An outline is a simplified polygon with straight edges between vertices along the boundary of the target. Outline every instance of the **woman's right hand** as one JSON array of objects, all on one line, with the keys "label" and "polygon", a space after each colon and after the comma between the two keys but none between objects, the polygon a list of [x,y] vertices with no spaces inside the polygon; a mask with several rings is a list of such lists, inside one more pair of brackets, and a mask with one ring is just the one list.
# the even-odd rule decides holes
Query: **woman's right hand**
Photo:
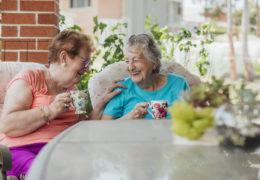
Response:
[{"label": "woman's right hand", "polygon": [[147,108],[149,107],[149,103],[145,102],[140,102],[142,103],[137,103],[133,110],[126,115],[127,117],[127,119],[140,119],[145,117],[148,113],[148,112]]},{"label": "woman's right hand", "polygon": [[52,103],[48,106],[47,105],[48,109],[47,115],[50,120],[53,119],[59,115],[67,111],[68,111],[69,108],[72,101],[72,98],[70,97],[70,93],[66,92],[67,93],[62,93],[57,95]]}]

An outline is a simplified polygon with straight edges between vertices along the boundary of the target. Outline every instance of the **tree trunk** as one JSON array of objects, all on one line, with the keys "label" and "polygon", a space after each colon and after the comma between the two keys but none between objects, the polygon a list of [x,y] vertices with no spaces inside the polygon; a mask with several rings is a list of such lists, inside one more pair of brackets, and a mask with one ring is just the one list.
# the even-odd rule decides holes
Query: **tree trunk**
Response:
[{"label": "tree trunk", "polygon": [[242,25],[242,57],[244,65],[245,71],[245,75],[247,80],[252,81],[254,78],[254,69],[252,64],[249,58],[248,49],[248,32],[249,24],[248,7],[248,0],[243,0],[243,4],[244,10],[243,8]]},{"label": "tree trunk", "polygon": [[233,39],[232,35],[233,37],[232,22],[232,0],[229,0],[227,1],[228,5],[228,36],[230,48],[230,57],[231,69],[230,78],[233,80],[235,80],[237,75],[236,70],[236,63],[234,47],[233,43]]},{"label": "tree trunk", "polygon": [[256,33],[257,37],[260,37],[260,16],[259,5],[258,0],[256,0],[257,4],[256,2],[256,14],[257,20],[256,29]]}]

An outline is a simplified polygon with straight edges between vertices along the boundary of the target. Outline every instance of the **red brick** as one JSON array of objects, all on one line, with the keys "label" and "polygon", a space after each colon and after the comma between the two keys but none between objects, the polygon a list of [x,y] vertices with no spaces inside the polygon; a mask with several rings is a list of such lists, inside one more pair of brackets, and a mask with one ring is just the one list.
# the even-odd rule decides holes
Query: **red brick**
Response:
[{"label": "red brick", "polygon": [[4,11],[9,11],[13,10],[16,11],[17,9],[17,0],[2,0],[2,8],[1,6],[3,12]]},{"label": "red brick", "polygon": [[53,24],[58,25],[58,21],[59,21],[58,17],[54,14],[38,14],[38,24]]},{"label": "red brick", "polygon": [[23,62],[36,62],[47,63],[48,61],[48,52],[20,52],[20,61]]},{"label": "red brick", "polygon": [[23,13],[2,13],[2,23],[5,24],[35,24],[35,14],[30,14],[32,13],[27,14]]},{"label": "red brick", "polygon": [[56,4],[55,0],[49,1],[39,1],[25,0],[21,0],[20,3],[20,10],[23,11],[43,11],[54,12],[55,8],[55,4]]},{"label": "red brick", "polygon": [[2,49],[1,56],[1,60],[4,61],[17,61],[17,52],[4,52]]},{"label": "red brick", "polygon": [[12,50],[25,50],[30,49],[28,50],[35,49],[36,45],[36,43],[34,39],[2,39],[2,47],[3,49]]},{"label": "red brick", "polygon": [[53,37],[58,33],[58,29],[53,26],[21,26],[20,32],[20,36],[23,37]]},{"label": "red brick", "polygon": [[17,27],[15,26],[2,26],[2,30],[1,28],[2,32],[2,36],[5,37],[17,37]]},{"label": "red brick", "polygon": [[48,50],[48,48],[50,44],[52,41],[52,39],[40,39],[42,40],[38,40],[38,50]]},{"label": "red brick", "polygon": [[55,3],[55,10],[54,10],[58,15],[59,13],[59,9],[60,11],[59,5],[59,1],[55,1],[58,3]]}]

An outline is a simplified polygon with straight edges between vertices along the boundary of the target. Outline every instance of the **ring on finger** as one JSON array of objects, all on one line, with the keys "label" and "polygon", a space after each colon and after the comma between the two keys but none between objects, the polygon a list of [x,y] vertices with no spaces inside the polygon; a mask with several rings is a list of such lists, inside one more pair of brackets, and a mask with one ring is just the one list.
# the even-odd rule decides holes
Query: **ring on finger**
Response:
[{"label": "ring on finger", "polygon": [[69,108],[70,105],[66,103],[64,106],[66,109]]}]

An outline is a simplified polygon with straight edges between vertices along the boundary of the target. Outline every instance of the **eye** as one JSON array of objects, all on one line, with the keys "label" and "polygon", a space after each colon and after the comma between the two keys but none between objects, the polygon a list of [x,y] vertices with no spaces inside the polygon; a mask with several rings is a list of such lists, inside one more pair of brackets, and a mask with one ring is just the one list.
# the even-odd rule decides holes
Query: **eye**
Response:
[{"label": "eye", "polygon": [[127,59],[125,59],[125,63],[128,64],[129,62],[129,60]]}]

